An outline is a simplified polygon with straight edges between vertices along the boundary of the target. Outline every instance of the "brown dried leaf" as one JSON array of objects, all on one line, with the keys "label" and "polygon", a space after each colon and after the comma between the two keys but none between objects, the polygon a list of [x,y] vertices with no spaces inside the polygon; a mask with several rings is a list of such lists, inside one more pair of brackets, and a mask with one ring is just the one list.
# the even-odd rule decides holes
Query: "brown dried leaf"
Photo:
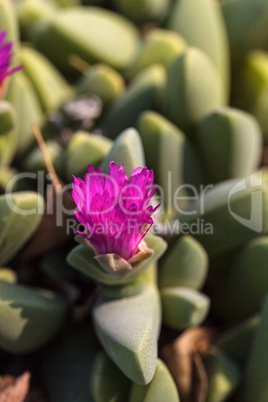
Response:
[{"label": "brown dried leaf", "polygon": [[198,327],[194,327],[185,331],[172,343],[164,346],[161,351],[160,355],[164,362],[165,362],[171,373],[177,386],[180,397],[182,402],[204,402],[207,394],[207,377],[201,356],[205,356],[207,353],[212,340],[212,332],[210,329]]},{"label": "brown dried leaf", "polygon": [[5,376],[0,376],[0,402],[23,402],[28,394],[30,383],[30,378],[31,376],[29,372],[26,372],[19,377],[17,379],[9,375]]},{"label": "brown dried leaf", "polygon": [[193,400],[196,402],[205,402],[206,400],[208,389],[208,378],[205,366],[203,362],[202,358],[200,354],[196,353],[193,357],[193,382],[195,385],[193,388]]}]

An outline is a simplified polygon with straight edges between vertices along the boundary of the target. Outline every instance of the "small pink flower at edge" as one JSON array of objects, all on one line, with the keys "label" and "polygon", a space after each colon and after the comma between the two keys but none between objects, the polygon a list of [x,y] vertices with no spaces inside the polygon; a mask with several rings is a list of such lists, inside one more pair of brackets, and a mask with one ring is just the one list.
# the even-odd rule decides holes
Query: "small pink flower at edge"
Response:
[{"label": "small pink flower at edge", "polygon": [[[123,165],[117,166],[115,162],[110,163],[109,175],[105,175],[99,168],[95,169],[91,166],[88,167],[88,173],[84,175],[84,180],[74,177],[73,190],[72,195],[77,207],[78,211],[74,211],[75,215],[78,220],[85,228],[85,232],[77,232],[87,242],[83,244],[89,245],[93,248],[96,254],[96,258],[107,255],[116,255],[130,264],[142,259],[147,258],[151,255],[153,251],[147,248],[144,238],[153,223],[152,215],[159,206],[153,208],[149,204],[156,190],[157,186],[152,187],[154,179],[153,171],[146,168],[138,168],[134,170],[129,179],[126,175]],[[112,264],[117,265],[117,259],[113,258],[109,260]],[[121,269],[115,265],[114,270]]]},{"label": "small pink flower at edge", "polygon": [[8,31],[1,31],[0,29],[0,90],[3,88],[7,77],[8,77],[14,73],[22,68],[22,66],[21,65],[14,68],[11,68],[11,66],[13,55],[12,51],[13,47],[13,42],[6,42],[7,32]]}]

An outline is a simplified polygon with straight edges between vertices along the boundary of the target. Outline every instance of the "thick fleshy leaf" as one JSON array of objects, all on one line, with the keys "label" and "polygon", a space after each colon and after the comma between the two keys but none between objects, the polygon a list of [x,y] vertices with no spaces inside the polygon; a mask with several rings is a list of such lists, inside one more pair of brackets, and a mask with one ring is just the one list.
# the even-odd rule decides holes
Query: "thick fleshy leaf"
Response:
[{"label": "thick fleshy leaf", "polygon": [[228,356],[223,353],[220,349],[213,347],[210,351],[205,361],[208,377],[208,392],[206,402],[220,402],[227,401],[235,391],[239,384],[241,379],[241,375],[240,371],[238,367]]},{"label": "thick fleshy leaf", "polygon": [[0,138],[8,133],[13,130],[14,130],[15,126],[15,115],[12,107],[8,102],[2,101],[1,100],[0,107],[0,123],[1,121],[0,128]]},{"label": "thick fleshy leaf", "polygon": [[110,139],[100,136],[87,133],[88,132],[79,131],[74,134],[71,139],[69,143],[67,148],[66,161],[66,180],[69,181],[72,177],[72,175],[80,177],[84,177],[83,176],[87,169],[88,165],[92,165],[95,168],[100,165],[111,149],[113,143]]},{"label": "thick fleshy leaf", "polygon": [[109,106],[115,101],[122,96],[125,90],[125,84],[123,78],[116,70],[112,69],[109,65],[103,64],[96,64],[84,72],[84,76],[79,80],[76,86],[77,92],[79,94],[87,94],[90,96],[96,96],[100,98],[102,102],[105,107]]},{"label": "thick fleshy leaf", "polygon": [[223,105],[221,90],[221,83],[220,78],[215,66],[205,53],[198,49],[192,48],[188,48],[185,53],[175,59],[168,70],[164,110],[166,117],[189,135],[203,116],[211,110]]},{"label": "thick fleshy leaf", "polygon": [[93,319],[95,328],[99,339],[106,352],[127,377],[136,383],[144,385],[149,383],[152,379],[155,373],[157,362],[157,341],[159,334],[161,314],[160,301],[158,292],[154,285],[149,285],[146,290],[136,296],[110,301],[100,300],[95,306],[93,310]]},{"label": "thick fleshy leaf", "polygon": [[130,386],[130,381],[123,373],[104,352],[101,352],[96,356],[92,370],[91,383],[92,394],[95,402],[105,402],[109,401],[118,402],[126,402],[128,399],[129,390]]},{"label": "thick fleshy leaf", "polygon": [[0,347],[11,353],[26,353],[37,349],[54,337],[61,328],[66,317],[66,306],[62,299],[51,292],[44,290],[33,289],[19,285],[10,284],[0,280]]},{"label": "thick fleshy leaf", "polygon": [[148,271],[143,275],[133,282],[123,285],[116,285],[112,286],[106,285],[102,285],[102,291],[105,298],[110,300],[117,299],[134,296],[144,291],[149,283],[155,283],[149,276],[151,272],[151,271],[156,269],[154,265],[150,267]]},{"label": "thick fleshy leaf", "polygon": [[262,151],[262,136],[260,127],[257,121],[250,115],[237,109],[229,108],[222,108],[214,110],[204,117],[200,123],[196,139],[196,142],[201,154],[210,181],[214,183],[237,177],[243,177],[248,175],[257,170],[260,163]]},{"label": "thick fleshy leaf", "polygon": [[[158,113],[150,111],[146,111],[141,114],[137,125],[144,147],[146,161],[149,167],[153,169],[155,176],[155,182],[161,186],[161,196],[164,201],[165,209],[169,216],[175,215],[176,211],[185,209],[187,202],[184,198],[193,191],[188,189],[192,185],[197,187],[202,183],[204,183],[203,170],[195,150],[190,142],[180,130]],[[176,199],[176,203],[171,201]]]},{"label": "thick fleshy leaf", "polygon": [[238,396],[240,402],[250,402],[254,401],[259,402],[265,402],[268,390],[267,383],[268,361],[267,335],[268,333],[268,298],[266,297],[263,307],[261,317],[261,321],[255,338],[251,349],[246,369],[245,370],[241,391]]},{"label": "thick fleshy leaf", "polygon": [[141,46],[137,56],[130,70],[129,75],[134,76],[143,70],[151,65],[156,64],[160,64],[167,69],[175,58],[180,54],[183,53],[186,47],[186,43],[182,37],[175,32],[157,28],[152,30],[151,30],[145,38],[143,43]]},{"label": "thick fleshy leaf", "polygon": [[[23,168],[25,171],[36,172],[43,171],[47,173],[47,167],[44,158],[44,156],[40,148],[38,146],[29,152],[27,154],[23,160],[21,164]],[[57,164],[57,160],[61,157],[61,154],[63,150],[61,146],[59,145],[58,141],[52,140],[50,140],[46,142],[46,147],[49,155],[54,166]]]},{"label": "thick fleshy leaf", "polygon": [[66,333],[66,332],[55,342],[51,344],[45,350],[41,362],[41,376],[43,385],[50,402],[57,402],[61,401],[68,402],[95,402],[91,393],[90,386],[90,380],[94,358],[98,348],[98,344],[91,328],[84,324],[73,328]]},{"label": "thick fleshy leaf", "polygon": [[35,146],[35,138],[32,129],[32,124],[36,123],[40,128],[44,118],[41,108],[41,106],[35,91],[31,83],[23,71],[19,71],[13,76],[7,93],[6,98],[13,106],[16,112],[19,123],[18,126],[18,146],[17,153],[20,155],[26,152],[34,144]]},{"label": "thick fleshy leaf", "polygon": [[267,233],[268,229],[268,199],[267,172],[264,170],[251,175],[250,178],[234,179],[226,181],[216,185],[211,189],[207,189],[189,207],[188,215],[181,215],[180,218],[181,223],[186,222],[189,226],[194,225],[199,228],[193,236],[204,246],[210,257],[219,255],[235,248],[241,245],[246,241],[253,239]]},{"label": "thick fleshy leaf", "polygon": [[17,276],[16,272],[8,268],[0,268],[0,281],[2,281],[13,284],[17,283]]},{"label": "thick fleshy leaf", "polygon": [[124,285],[132,282],[136,280],[160,258],[165,251],[167,246],[166,242],[161,237],[153,236],[147,236],[146,239],[147,246],[155,252],[152,256],[136,265],[131,271],[120,273],[114,275],[104,272],[94,258],[94,252],[90,249],[82,245],[78,246],[71,251],[68,257],[69,264],[81,272],[100,283],[112,286],[117,285]]},{"label": "thick fleshy leaf", "polygon": [[171,29],[179,33],[186,41],[189,45],[200,49],[208,55],[211,60],[215,65],[220,73],[222,80],[222,87],[225,99],[227,99],[229,94],[229,74],[229,45],[224,21],[217,3],[210,0],[176,0],[173,9],[170,14],[169,20],[167,25]]},{"label": "thick fleshy leaf", "polygon": [[14,156],[16,150],[17,140],[17,123],[15,113],[13,107],[7,102],[2,101],[0,104],[0,166],[5,166],[9,164],[12,160]]},{"label": "thick fleshy leaf", "polygon": [[56,10],[55,5],[56,1],[31,0],[23,0],[16,3],[16,10],[19,20],[21,31],[24,38],[29,38],[31,29],[39,22],[44,21],[52,17]]},{"label": "thick fleshy leaf", "polygon": [[222,1],[222,10],[226,26],[229,39],[231,54],[231,59],[234,69],[240,68],[241,62],[249,51],[255,49],[267,49],[266,45],[268,37],[267,27],[268,17],[268,5],[266,0],[246,0],[242,1],[238,0],[234,0],[230,1]]},{"label": "thick fleshy leaf", "polygon": [[234,94],[234,101],[238,108],[245,110],[253,115],[259,123],[265,140],[268,138],[268,101],[267,103],[268,95],[268,55],[267,51],[254,50],[254,51],[248,53],[239,73],[239,75],[235,81],[233,90]]},{"label": "thick fleshy leaf", "polygon": [[267,267],[268,251],[268,236],[255,239],[246,244],[238,251],[236,256],[232,262],[230,272],[226,275],[214,289],[212,299],[213,310],[217,317],[225,321],[238,320],[244,319],[254,314],[257,314],[261,307],[265,297],[268,292],[268,271]]},{"label": "thick fleshy leaf", "polygon": [[20,55],[21,61],[24,67],[24,71],[33,85],[41,103],[45,111],[58,109],[62,104],[73,96],[73,91],[70,86],[64,78],[47,58],[37,51],[29,47],[25,46],[21,50]]},{"label": "thick fleshy leaf", "polygon": [[135,55],[139,41],[138,31],[128,20],[123,17],[108,10],[96,7],[80,7],[78,6],[71,9],[67,9],[57,12],[53,19],[44,24],[38,25],[32,33],[32,37],[38,49],[60,68],[65,71],[70,71],[68,59],[71,54],[75,54],[89,63],[103,62],[117,69],[121,70],[127,68],[132,61]]},{"label": "thick fleshy leaf", "polygon": [[[54,0],[54,2],[58,5],[63,8],[67,7],[71,7],[82,4],[80,0]],[[85,0],[84,3],[87,4],[92,2]],[[99,3],[103,0],[96,0],[97,3]],[[92,1],[93,4],[95,0],[92,0]]]},{"label": "thick fleshy leaf", "polygon": [[195,289],[199,289],[203,286],[207,276],[208,270],[208,257],[206,252],[202,246],[191,236],[183,236],[178,239],[170,248],[166,254],[160,268],[159,277],[159,283],[160,287],[187,287]]},{"label": "thick fleshy leaf", "polygon": [[[0,193],[4,193],[8,184],[12,178],[16,178],[15,177],[18,173],[18,172],[15,168],[7,166],[4,166],[0,167]],[[18,187],[18,182],[16,183],[14,183],[13,191],[16,191]]]},{"label": "thick fleshy leaf", "polygon": [[248,353],[251,348],[258,329],[260,323],[260,319],[259,315],[258,315],[244,321],[232,327],[220,334],[216,341],[216,345],[220,348],[229,356],[236,362],[240,365],[244,366],[248,358]]},{"label": "thick fleshy leaf", "polygon": [[142,143],[140,137],[138,133],[135,129],[127,129],[120,134],[114,143],[113,147],[104,160],[101,166],[101,170],[105,173],[109,173],[110,162],[113,161],[118,165],[123,164],[128,178],[137,167],[145,167],[144,153]]},{"label": "thick fleshy leaf", "polygon": [[0,196],[0,224],[1,228],[0,237],[0,266],[6,263],[12,258],[35,231],[41,219],[44,208],[44,200],[42,196],[37,193],[31,192],[21,192],[4,195],[6,196]]},{"label": "thick fleshy leaf", "polygon": [[162,21],[165,17],[168,11],[169,7],[169,0],[113,0],[111,2],[118,11],[130,19],[139,24],[147,22],[158,21]]},{"label": "thick fleshy leaf", "polygon": [[15,45],[15,50],[18,43],[19,37],[19,31],[14,8],[10,1],[4,0],[0,0],[0,23],[1,31],[5,31],[4,30],[8,31],[8,35],[7,37],[8,41],[13,41]]},{"label": "thick fleshy leaf", "polygon": [[201,324],[205,319],[208,313],[210,305],[210,301],[208,297],[193,289],[176,287],[167,287],[165,288],[161,288],[161,297],[163,313],[163,323],[172,328],[180,330]]},{"label": "thick fleshy leaf", "polygon": [[164,363],[158,358],[156,371],[154,377],[151,382],[147,385],[141,385],[133,383],[130,393],[129,402],[136,402],[140,401],[145,402],[161,402],[165,401],[172,402],[178,402],[180,401],[177,389],[172,377],[168,369]]},{"label": "thick fleshy leaf", "polygon": [[139,115],[145,110],[153,110],[162,103],[164,90],[166,83],[166,72],[163,66],[159,64],[154,64],[141,71],[134,79],[123,96],[116,102],[114,104],[103,122],[103,128],[109,137],[114,138],[124,130],[130,127],[135,127]]}]

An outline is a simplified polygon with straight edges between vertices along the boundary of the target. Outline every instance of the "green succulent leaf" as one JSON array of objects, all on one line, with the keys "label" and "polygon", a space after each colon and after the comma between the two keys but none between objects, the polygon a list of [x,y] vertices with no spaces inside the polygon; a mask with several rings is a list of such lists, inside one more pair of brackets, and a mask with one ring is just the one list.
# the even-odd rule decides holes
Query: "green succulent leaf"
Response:
[{"label": "green succulent leaf", "polygon": [[268,247],[268,237],[266,236],[251,241],[242,246],[232,261],[230,272],[221,281],[220,285],[215,287],[213,294],[213,309],[217,316],[224,321],[239,320],[247,318],[252,315],[257,313],[260,309],[263,303],[265,297],[268,292],[268,273],[267,269]]},{"label": "green succulent leaf", "polygon": [[5,0],[0,0],[0,24],[2,32],[4,30],[8,31],[8,38],[7,36],[8,41],[12,41],[15,43],[15,47],[17,47],[19,38],[19,32],[15,11],[13,6],[9,1]]},{"label": "green succulent leaf", "polygon": [[161,288],[161,295],[163,315],[163,323],[170,327],[178,330],[182,330],[202,323],[207,316],[210,305],[210,301],[208,297],[193,289],[176,287],[167,287],[165,288]]},{"label": "green succulent leaf", "polygon": [[128,400],[128,396],[130,385],[130,381],[123,373],[104,352],[99,352],[95,359],[94,364],[92,369],[91,384],[92,393],[94,398],[94,402],[105,402],[109,401],[116,402],[125,402]]},{"label": "green succulent leaf", "polygon": [[162,21],[165,17],[168,11],[169,7],[169,0],[112,0],[112,3],[117,10],[124,15],[135,22],[139,24],[146,22],[158,21]]},{"label": "green succulent leaf", "polygon": [[31,0],[21,0],[15,4],[16,6],[16,10],[18,17],[22,34],[24,38],[29,38],[31,29],[39,22],[43,21],[47,19],[52,18],[56,10],[56,6],[55,1]]},{"label": "green succulent leaf", "polygon": [[[1,167],[0,168],[0,193],[4,193],[8,184],[12,178],[14,178],[18,173],[18,172],[15,168],[7,166],[3,166]],[[17,187],[16,183],[15,185],[14,183],[13,191],[16,191]]]},{"label": "green succulent leaf", "polygon": [[17,276],[16,272],[11,269],[7,268],[0,268],[0,281],[2,281],[13,284],[17,283]]},{"label": "green succulent leaf", "polygon": [[248,53],[239,72],[239,75],[235,81],[234,87],[233,89],[234,95],[233,95],[235,104],[240,108],[252,114],[258,121],[261,127],[264,139],[267,140],[268,134],[268,114],[267,110],[268,88],[268,52],[258,50],[254,50]]},{"label": "green succulent leaf", "polygon": [[249,402],[253,401],[264,402],[267,396],[267,383],[268,361],[267,337],[268,331],[268,298],[266,297],[262,308],[260,325],[259,326],[250,351],[248,360],[243,379],[241,390],[238,396],[240,402]]},{"label": "green succulent leaf", "polygon": [[18,123],[18,136],[17,140],[18,144],[17,154],[20,156],[29,150],[35,143],[35,138],[32,129],[32,124],[35,123],[41,128],[44,118],[44,117],[39,100],[31,82],[23,71],[19,71],[13,76],[9,86],[6,98],[13,106],[17,115]]},{"label": "green succulent leaf", "polygon": [[103,127],[109,137],[114,138],[122,131],[130,127],[135,127],[140,114],[145,110],[152,110],[157,106],[162,105],[164,91],[166,84],[166,71],[162,65],[158,64],[154,64],[141,71],[133,80],[123,96],[118,101],[114,103],[111,109],[103,121]]},{"label": "green succulent leaf", "polygon": [[208,271],[208,257],[206,252],[202,246],[192,236],[183,236],[178,239],[170,248],[166,254],[160,268],[159,277],[159,283],[160,287],[187,287],[195,289],[201,289],[206,279]]},{"label": "green succulent leaf", "polygon": [[38,49],[60,68],[64,71],[70,71],[68,59],[71,54],[75,54],[89,63],[103,62],[108,64],[115,69],[123,70],[129,66],[135,56],[139,42],[139,36],[136,27],[125,18],[108,10],[97,7],[81,7],[77,6],[59,11],[55,14],[53,19],[37,25],[32,32],[32,37]]},{"label": "green succulent leaf", "polygon": [[141,46],[137,56],[133,64],[130,69],[129,74],[133,76],[140,72],[144,69],[154,64],[160,64],[167,69],[175,58],[180,54],[183,53],[186,47],[186,43],[183,37],[172,31],[157,28],[151,30],[145,38]]},{"label": "green succulent leaf", "polygon": [[94,258],[94,252],[90,249],[82,245],[78,246],[71,251],[68,257],[68,263],[79,271],[93,279],[97,282],[107,285],[113,286],[129,284],[137,279],[161,257],[165,251],[167,246],[166,242],[162,238],[155,236],[147,236],[146,239],[147,246],[154,251],[152,256],[136,265],[132,270],[125,273],[119,273],[115,276],[105,272],[102,270]]},{"label": "green succulent leaf", "polygon": [[208,385],[207,402],[222,402],[228,400],[236,390],[241,380],[241,373],[239,369],[235,363],[226,355],[220,349],[213,347],[210,351],[205,361],[207,371],[208,379]]},{"label": "green succulent leaf", "polygon": [[188,48],[185,53],[177,57],[173,62],[168,70],[164,109],[166,117],[183,130],[186,134],[190,135],[202,117],[211,110],[223,105],[221,90],[221,83],[218,72],[208,56],[200,50],[195,48]]},{"label": "green succulent leaf", "polygon": [[55,294],[46,290],[36,290],[19,285],[11,284],[0,280],[0,344],[3,349],[11,353],[25,353],[33,351],[39,348],[53,338],[61,328],[66,317],[66,306],[62,299],[58,298]]},{"label": "green succulent leaf", "polygon": [[[180,130],[158,113],[150,111],[145,111],[140,116],[137,126],[143,143],[147,165],[154,170],[155,180],[161,187],[163,192],[162,197],[166,211],[169,215],[174,216],[179,207],[183,211],[187,203],[183,197],[190,195],[188,190],[190,185],[198,186],[205,181],[202,172],[202,168],[195,150],[190,142]],[[175,202],[170,204],[170,200],[176,199],[178,208],[175,207]]]},{"label": "green succulent leaf", "polygon": [[19,250],[36,230],[42,216],[44,208],[44,198],[37,193],[31,192],[19,192],[0,196],[0,223],[1,227],[0,240],[0,266],[2,266],[12,258]]},{"label": "green succulent leaf", "polygon": [[176,0],[170,14],[167,27],[179,33],[186,41],[189,45],[200,49],[209,57],[214,64],[221,75],[223,95],[226,100],[229,94],[230,77],[229,54],[229,44],[225,25],[219,5],[211,0]]},{"label": "green succulent leaf", "polygon": [[[47,172],[47,168],[42,151],[38,146],[31,151],[25,157],[22,162],[22,167],[23,167],[25,171],[35,172],[42,171]],[[62,148],[57,141],[53,140],[47,140],[46,143],[47,150],[53,164],[54,165],[56,165],[58,158],[60,158],[62,150]]]},{"label": "green succulent leaf", "polygon": [[135,402],[139,401],[148,402],[162,402],[165,400],[169,402],[178,402],[180,401],[177,389],[173,379],[168,369],[164,363],[158,358],[156,371],[154,377],[150,383],[151,384],[145,385],[133,384],[130,393],[129,402]]},{"label": "green succulent leaf", "polygon": [[246,176],[254,172],[258,167],[260,163],[262,151],[262,133],[257,121],[250,115],[237,109],[229,108],[221,108],[214,110],[204,117],[199,125],[196,140],[198,146],[205,166],[206,166],[209,179],[213,182],[219,182],[233,178]]},{"label": "green succulent leaf", "polygon": [[268,15],[268,5],[266,0],[245,0],[242,2],[239,0],[234,0],[230,1],[225,1],[221,3],[221,6],[230,44],[231,55],[231,59],[234,71],[240,68],[241,62],[249,51],[255,49],[267,49],[266,45],[268,37],[267,29]]},{"label": "green succulent leaf", "polygon": [[135,129],[127,129],[120,134],[114,143],[112,148],[102,163],[101,168],[105,173],[109,173],[110,162],[113,161],[118,165],[123,163],[126,173],[129,178],[131,174],[137,167],[145,167],[144,153],[142,143],[140,137],[138,133]]},{"label": "green succulent leaf", "polygon": [[247,361],[248,357],[248,353],[251,348],[259,326],[260,322],[260,316],[256,315],[232,327],[220,334],[216,341],[216,345],[221,349],[237,363],[241,366],[244,366]]},{"label": "green succulent leaf", "polygon": [[101,64],[95,64],[94,66],[90,67],[88,71],[85,71],[84,76],[77,82],[76,87],[78,94],[87,94],[91,96],[95,96],[99,97],[105,107],[111,106],[112,103],[122,96],[125,91],[125,84],[122,76],[115,70],[108,65],[103,63]]},{"label": "green succulent leaf", "polygon": [[37,51],[29,47],[23,46],[20,52],[21,61],[24,67],[24,71],[27,76],[33,85],[38,96],[42,106],[45,111],[58,109],[62,104],[73,96],[73,91],[71,87],[64,78],[47,58]]},{"label": "green succulent leaf", "polygon": [[145,291],[135,296],[111,301],[100,300],[95,306],[93,310],[93,322],[99,339],[106,352],[115,363],[124,373],[131,380],[139,384],[148,384],[152,379],[155,373],[157,362],[157,341],[159,334],[159,330],[161,315],[160,301],[158,292],[155,286],[149,285]]},{"label": "green succulent leaf", "polygon": [[14,156],[16,150],[17,142],[17,122],[14,110],[12,106],[8,102],[0,101],[0,166],[5,166],[9,164],[12,160]]},{"label": "green succulent leaf", "polygon": [[[66,7],[71,7],[82,4],[80,0],[53,0],[55,3],[61,7],[65,8]],[[96,0],[96,1],[97,3],[103,0]],[[90,3],[90,1],[88,2],[85,0],[85,3]],[[94,2],[95,0],[93,0],[93,4]]]},{"label": "green succulent leaf", "polygon": [[[203,192],[197,200],[192,202],[188,210],[188,215],[182,215],[179,217],[181,223],[186,222],[188,226],[194,224],[200,227],[201,223],[208,226],[206,230],[200,230],[193,236],[201,243],[208,253],[210,257],[216,257],[241,245],[246,241],[250,240],[265,234],[268,230],[268,199],[267,172],[264,170],[251,175],[250,178],[236,179],[229,180],[215,185],[214,187]],[[255,207],[251,202],[255,198]],[[209,234],[206,232],[209,228]],[[254,195],[258,193],[258,196]]]},{"label": "green succulent leaf", "polygon": [[67,181],[72,180],[72,175],[80,177],[83,177],[87,170],[88,165],[93,165],[95,168],[101,164],[103,160],[111,150],[113,143],[110,139],[100,136],[81,131],[77,131],[72,137],[69,143],[67,148],[66,161],[66,177]]}]

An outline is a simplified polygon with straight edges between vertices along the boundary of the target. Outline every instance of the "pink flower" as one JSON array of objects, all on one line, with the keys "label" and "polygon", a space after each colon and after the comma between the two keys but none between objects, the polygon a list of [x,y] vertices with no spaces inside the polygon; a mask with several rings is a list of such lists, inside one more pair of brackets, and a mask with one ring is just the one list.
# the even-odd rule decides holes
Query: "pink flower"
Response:
[{"label": "pink flower", "polygon": [[1,88],[6,78],[22,68],[22,66],[18,66],[14,68],[10,68],[11,64],[13,55],[12,51],[13,47],[13,43],[11,42],[5,42],[7,35],[7,31],[0,31],[0,86]]},{"label": "pink flower", "polygon": [[78,220],[85,227],[85,232],[76,232],[86,239],[86,243],[90,242],[97,256],[112,255],[117,256],[113,261],[118,260],[118,256],[130,263],[135,262],[141,258],[137,257],[143,255],[142,259],[147,257],[153,253],[149,252],[143,239],[153,223],[152,215],[159,205],[154,208],[149,204],[156,190],[157,186],[152,187],[154,178],[153,171],[146,168],[136,168],[128,180],[123,165],[117,166],[115,162],[110,163],[109,175],[105,175],[99,168],[95,169],[91,166],[88,167],[88,173],[84,175],[84,180],[74,177],[73,190],[72,195],[79,211],[74,212]]}]

